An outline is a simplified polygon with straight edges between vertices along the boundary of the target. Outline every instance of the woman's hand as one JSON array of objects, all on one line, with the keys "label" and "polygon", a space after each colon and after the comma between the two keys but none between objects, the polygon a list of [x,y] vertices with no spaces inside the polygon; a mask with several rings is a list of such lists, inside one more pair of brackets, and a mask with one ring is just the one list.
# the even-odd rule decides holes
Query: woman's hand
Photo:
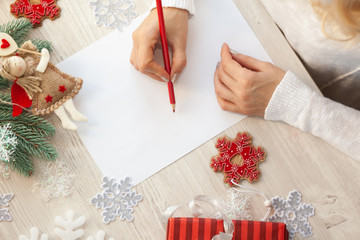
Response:
[{"label": "woman's hand", "polygon": [[163,8],[164,19],[168,44],[172,51],[172,58],[171,75],[169,75],[163,67],[154,61],[154,51],[156,44],[160,42],[160,36],[158,18],[156,9],[153,9],[143,22],[133,34],[133,47],[130,60],[131,64],[139,71],[155,79],[162,81],[174,80],[176,78],[176,74],[180,73],[184,68],[186,64],[186,45],[188,30],[188,11],[182,9],[172,8]]},{"label": "woman's hand", "polygon": [[264,117],[265,111],[275,89],[285,75],[286,72],[270,63],[264,62],[245,55],[231,53],[228,45],[224,44],[221,50],[221,60],[215,72],[214,80],[215,90],[218,102],[222,109],[227,111],[236,112],[251,116],[257,116]]}]

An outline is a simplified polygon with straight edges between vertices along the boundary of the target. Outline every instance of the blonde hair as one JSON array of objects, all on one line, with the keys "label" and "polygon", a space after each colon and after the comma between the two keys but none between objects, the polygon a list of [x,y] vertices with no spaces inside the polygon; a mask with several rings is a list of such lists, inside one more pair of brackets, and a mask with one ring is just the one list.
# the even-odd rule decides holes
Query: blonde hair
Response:
[{"label": "blonde hair", "polygon": [[311,0],[313,8],[314,8],[321,18],[322,24],[322,30],[325,36],[331,39],[343,41],[347,41],[352,39],[360,35],[360,0],[326,0],[328,1],[320,0]]},{"label": "blonde hair", "polygon": [[1,63],[2,67],[0,69],[0,76],[9,81],[15,82],[23,88],[26,92],[30,99],[33,99],[33,96],[37,93],[42,92],[40,85],[42,79],[38,77],[30,76],[28,75],[33,73],[33,65],[32,67],[33,62],[32,59],[26,58],[24,59],[27,63],[27,69],[23,77],[18,78],[10,74],[10,64],[9,57],[6,57],[1,59]]}]

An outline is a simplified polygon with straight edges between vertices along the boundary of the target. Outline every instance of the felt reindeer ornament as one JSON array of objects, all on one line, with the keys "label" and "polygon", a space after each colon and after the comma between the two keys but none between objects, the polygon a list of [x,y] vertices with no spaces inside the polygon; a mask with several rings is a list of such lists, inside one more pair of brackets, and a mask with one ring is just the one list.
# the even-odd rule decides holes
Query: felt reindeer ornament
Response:
[{"label": "felt reindeer ornament", "polygon": [[11,96],[13,107],[13,116],[15,117],[21,114],[23,109],[31,107],[34,115],[46,115],[54,112],[60,119],[64,128],[71,130],[77,130],[77,126],[67,116],[66,111],[69,113],[74,121],[87,121],[87,118],[77,111],[72,100],[72,98],[80,91],[82,84],[82,79],[70,76],[62,72],[49,61],[49,53],[47,49],[43,48],[40,54],[31,41],[27,41],[19,48],[11,36],[5,33],[0,33],[0,56],[2,56],[0,63],[0,74],[3,78],[13,82],[11,90]]}]

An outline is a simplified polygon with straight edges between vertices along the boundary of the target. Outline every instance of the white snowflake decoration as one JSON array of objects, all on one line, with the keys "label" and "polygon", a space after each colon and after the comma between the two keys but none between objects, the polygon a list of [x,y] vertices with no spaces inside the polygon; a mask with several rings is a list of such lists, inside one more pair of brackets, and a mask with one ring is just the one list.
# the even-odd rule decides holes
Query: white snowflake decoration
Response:
[{"label": "white snowflake decoration", "polygon": [[30,230],[30,238],[29,238],[26,236],[25,235],[21,235],[19,236],[19,240],[48,240],[48,235],[46,234],[42,234],[40,237],[40,232],[38,228],[36,227],[32,227]]},{"label": "white snowflake decoration", "polygon": [[[8,222],[12,220],[11,216],[8,211],[10,209],[6,208],[0,208],[0,222],[3,221],[8,221]],[[13,194],[11,193],[9,194],[5,194],[3,197],[0,193],[0,207],[2,206],[6,207],[8,206],[10,201],[13,197]]]},{"label": "white snowflake decoration", "polygon": [[228,198],[224,201],[219,201],[219,209],[223,214],[225,216],[229,219],[234,220],[253,220],[251,203],[251,197],[250,195],[241,193],[231,188],[228,193]]},{"label": "white snowflake decoration", "polygon": [[17,141],[16,135],[10,130],[11,128],[10,124],[7,124],[3,126],[0,126],[0,161],[9,162],[11,158],[11,156],[15,150],[16,149]]},{"label": "white snowflake decoration", "polygon": [[110,221],[114,221],[116,216],[119,216],[121,220],[133,221],[132,211],[133,212],[132,207],[137,206],[138,202],[142,200],[142,194],[136,194],[136,190],[132,191],[131,177],[127,177],[119,182],[115,179],[104,176],[103,179],[103,186],[104,190],[91,199],[91,204],[96,206],[97,208],[101,208],[104,210],[102,213],[104,223],[109,223]]},{"label": "white snowflake decoration", "polygon": [[78,239],[84,235],[84,230],[82,229],[74,230],[84,225],[86,218],[82,216],[76,219],[74,219],[74,212],[71,210],[67,212],[67,218],[66,220],[60,216],[55,217],[55,223],[58,227],[59,226],[63,228],[55,228],[54,233],[63,240],[74,240]]},{"label": "white snowflake decoration", "polygon": [[[96,236],[95,238],[93,237],[88,237],[87,240],[105,240],[105,232],[103,230],[99,230],[101,231],[98,231]],[[115,240],[114,238],[110,238],[107,240]]]},{"label": "white snowflake decoration", "polygon": [[289,232],[290,238],[292,240],[296,232],[300,232],[304,237],[312,236],[312,230],[310,225],[307,221],[307,218],[314,215],[314,207],[308,204],[301,203],[301,195],[298,190],[294,190],[290,192],[286,200],[278,196],[271,199],[275,212],[269,219],[269,221],[276,222],[281,222],[285,223]]},{"label": "white snowflake decoration", "polygon": [[121,32],[124,28],[124,27],[130,25],[131,21],[136,15],[134,11],[135,6],[132,0],[95,0],[91,2],[90,1],[90,5],[95,6],[94,11],[96,19],[97,19],[96,24],[99,26],[103,25],[109,28],[116,28]]},{"label": "white snowflake decoration", "polygon": [[[55,228],[54,233],[58,236],[60,240],[75,240],[80,239],[84,234],[84,230],[80,228],[85,224],[86,218],[83,216],[78,217],[80,218],[74,219],[75,214],[72,210],[68,210],[66,214],[66,220],[60,216],[55,217],[55,224],[62,228]],[[30,230],[30,238],[24,235],[19,235],[19,240],[48,240],[49,236],[45,233],[40,236],[40,230],[36,227],[32,227]],[[105,231],[101,230],[97,232],[96,237],[88,237],[87,240],[105,240]],[[115,240],[114,238],[110,238],[107,240]]]},{"label": "white snowflake decoration", "polygon": [[38,188],[45,201],[49,201],[53,198],[63,197],[67,197],[71,195],[74,189],[74,181],[75,175],[71,171],[66,165],[64,161],[59,160],[55,162],[49,162],[42,166],[40,172],[39,177],[41,179],[34,184],[33,189],[35,192]]}]

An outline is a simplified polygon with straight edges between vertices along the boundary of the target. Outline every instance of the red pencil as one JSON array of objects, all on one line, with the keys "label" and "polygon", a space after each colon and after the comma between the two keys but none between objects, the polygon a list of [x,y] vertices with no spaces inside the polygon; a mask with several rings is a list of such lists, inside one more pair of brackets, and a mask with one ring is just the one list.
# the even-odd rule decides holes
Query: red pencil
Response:
[{"label": "red pencil", "polygon": [[[164,19],[163,15],[162,4],[161,0],[156,0],[157,9],[159,25],[161,39],[163,56],[166,70],[169,74],[170,75],[171,73],[170,60],[169,56],[167,40],[166,35]],[[167,82],[168,87],[169,97],[173,112],[175,112],[175,97],[173,85],[172,81],[171,80]]]}]

